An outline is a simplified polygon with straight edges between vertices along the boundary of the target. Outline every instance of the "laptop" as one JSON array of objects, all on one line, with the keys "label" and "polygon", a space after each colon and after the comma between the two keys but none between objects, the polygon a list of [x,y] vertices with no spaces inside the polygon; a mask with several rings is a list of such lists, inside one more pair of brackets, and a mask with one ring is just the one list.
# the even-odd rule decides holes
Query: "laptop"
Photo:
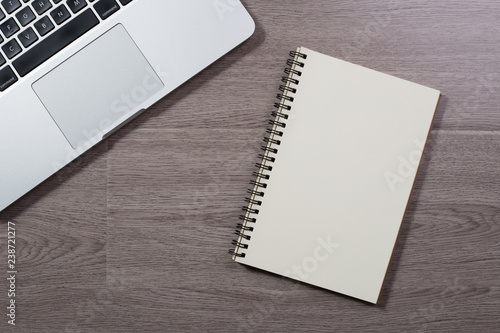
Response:
[{"label": "laptop", "polygon": [[253,21],[239,0],[1,0],[0,8],[0,212],[47,178],[118,129],[153,104],[252,35],[255,28]]}]

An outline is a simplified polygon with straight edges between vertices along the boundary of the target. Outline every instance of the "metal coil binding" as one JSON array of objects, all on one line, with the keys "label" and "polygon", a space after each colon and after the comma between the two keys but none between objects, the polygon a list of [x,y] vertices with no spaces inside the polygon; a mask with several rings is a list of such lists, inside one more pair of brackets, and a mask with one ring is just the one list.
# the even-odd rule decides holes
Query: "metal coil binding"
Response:
[{"label": "metal coil binding", "polygon": [[280,118],[284,118],[285,120],[289,118],[290,117],[286,114],[274,111],[271,113],[273,117]]},{"label": "metal coil binding", "polygon": [[297,79],[292,78],[288,76],[289,77],[286,76],[282,77],[282,82],[286,83],[287,84],[294,83],[292,84],[298,85],[300,81]]},{"label": "metal coil binding", "polygon": [[283,103],[274,103],[274,106],[279,109],[280,109],[289,110],[287,111],[291,110],[291,106],[289,105],[287,105]]},{"label": "metal coil binding", "polygon": [[286,100],[292,102],[294,101],[294,98],[286,95],[284,94],[277,94],[277,99],[282,100]]},{"label": "metal coil binding", "polygon": [[[262,178],[266,180],[270,179],[270,175],[262,173],[255,171],[252,174],[253,176]],[[246,199],[248,199],[247,197]]]},{"label": "metal coil binding", "polygon": [[264,138],[265,145],[261,146],[263,153],[258,155],[260,162],[255,164],[257,171],[253,172],[253,176],[257,179],[249,181],[253,188],[246,190],[250,197],[244,198],[247,205],[242,207],[243,214],[238,217],[243,222],[238,224],[235,233],[239,238],[232,241],[232,245],[236,247],[228,252],[233,256],[233,260],[238,257],[244,258],[247,254],[241,251],[249,248],[248,241],[252,240],[249,234],[254,231],[254,227],[247,224],[257,222],[257,216],[260,210],[253,207],[262,205],[262,201],[260,198],[264,197],[267,184],[265,181],[271,178],[272,165],[276,160],[276,156],[278,152],[277,146],[281,145],[281,140],[277,138],[283,137],[284,133],[281,129],[286,128],[286,122],[289,118],[288,112],[292,110],[292,104],[295,98],[290,94],[295,94],[300,81],[297,77],[301,77],[302,71],[297,68],[304,68],[305,64],[301,59],[307,59],[307,55],[296,51],[290,51],[290,58],[286,62],[288,66],[284,71],[287,76],[282,77],[282,81],[286,85],[280,85],[278,89],[282,92],[276,96],[279,101],[273,105],[278,110],[271,113],[272,118],[269,122],[270,127],[265,131],[269,136]]},{"label": "metal coil binding", "polygon": [[297,90],[288,86],[286,86],[280,85],[279,90],[283,92],[287,92],[296,93]]}]

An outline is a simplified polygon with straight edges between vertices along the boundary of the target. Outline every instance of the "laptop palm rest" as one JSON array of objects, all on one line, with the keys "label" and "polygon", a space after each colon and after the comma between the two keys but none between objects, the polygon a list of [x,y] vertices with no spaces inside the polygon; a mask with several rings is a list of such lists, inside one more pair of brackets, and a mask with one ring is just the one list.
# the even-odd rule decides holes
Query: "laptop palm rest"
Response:
[{"label": "laptop palm rest", "polygon": [[81,50],[34,83],[32,87],[39,98],[73,148],[78,149],[90,140],[101,139],[125,120],[141,109],[141,104],[163,88],[163,83],[122,25],[117,25]]}]

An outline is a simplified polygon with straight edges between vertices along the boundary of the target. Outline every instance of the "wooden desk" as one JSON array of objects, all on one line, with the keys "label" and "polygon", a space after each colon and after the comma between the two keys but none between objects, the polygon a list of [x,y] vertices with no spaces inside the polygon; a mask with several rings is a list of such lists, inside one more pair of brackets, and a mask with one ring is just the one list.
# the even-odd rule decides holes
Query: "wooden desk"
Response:
[{"label": "wooden desk", "polygon": [[[133,122],[1,213],[0,247],[6,259],[7,220],[16,222],[18,243],[17,328],[6,327],[6,285],[3,272],[1,331],[32,332],[335,332],[498,332],[500,325],[500,5],[499,1],[419,0],[400,1],[256,0],[244,1],[258,24],[255,36],[174,92]],[[300,45],[441,90],[443,97],[431,138],[379,304],[375,306],[233,263],[227,253],[272,107],[288,52]]]}]

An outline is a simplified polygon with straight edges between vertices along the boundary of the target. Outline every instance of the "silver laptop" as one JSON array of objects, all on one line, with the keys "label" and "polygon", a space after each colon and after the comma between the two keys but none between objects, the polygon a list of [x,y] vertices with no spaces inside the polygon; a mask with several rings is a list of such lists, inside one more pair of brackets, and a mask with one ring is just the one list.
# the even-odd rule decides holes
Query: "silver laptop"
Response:
[{"label": "silver laptop", "polygon": [[187,80],[245,40],[254,32],[255,24],[239,0],[4,0],[0,4],[0,211],[116,130]]}]

